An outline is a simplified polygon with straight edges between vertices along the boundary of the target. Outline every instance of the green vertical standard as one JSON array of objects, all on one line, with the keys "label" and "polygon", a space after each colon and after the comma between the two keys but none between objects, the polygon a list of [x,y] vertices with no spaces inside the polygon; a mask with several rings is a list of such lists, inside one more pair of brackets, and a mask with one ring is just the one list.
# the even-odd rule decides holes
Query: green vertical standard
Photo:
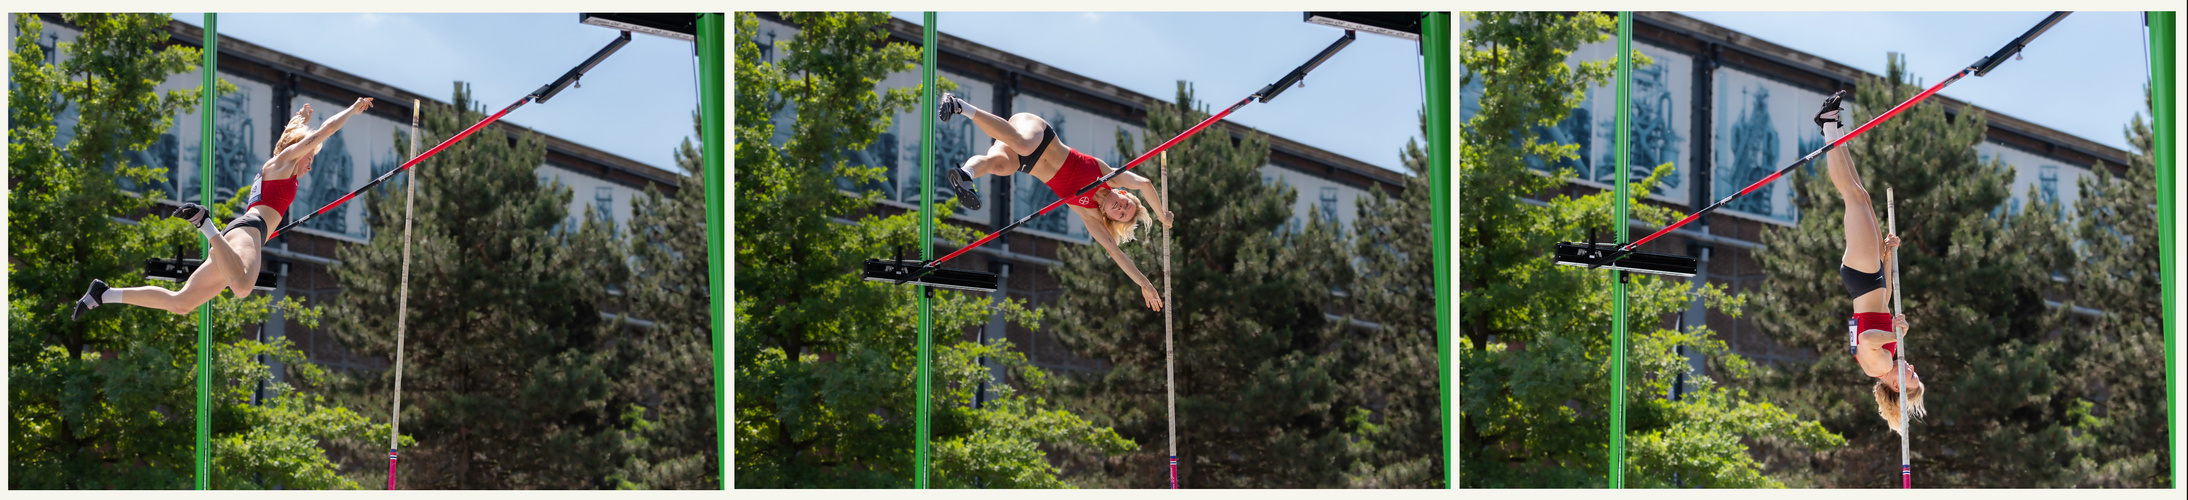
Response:
[{"label": "green vertical standard", "polygon": [[1450,218],[1450,117],[1449,110],[1450,82],[1450,12],[1428,12],[1423,19],[1422,48],[1426,92],[1427,136],[1430,163],[1428,188],[1432,199],[1432,230],[1431,235],[1435,290],[1436,336],[1440,382],[1443,452],[1446,456],[1447,488],[1455,488],[1458,481],[1455,454],[1451,452],[1451,395],[1454,389],[1451,379],[1450,324],[1453,302],[1450,296],[1450,277],[1451,263],[1448,237]]},{"label": "green vertical standard", "polygon": [[[215,147],[215,100],[217,96],[217,13],[204,13],[201,72],[200,149],[200,204],[210,207],[215,205],[213,190]],[[199,307],[198,397],[196,427],[196,442],[195,485],[198,490],[210,490],[210,435],[211,327],[212,301],[208,300]],[[202,257],[209,266],[211,241],[207,239],[204,246],[206,254]]]},{"label": "green vertical standard", "polygon": [[2178,89],[2174,72],[2176,16],[2174,12],[2146,12],[2149,48],[2154,139],[2153,148],[2159,202],[2158,213],[2161,247],[2162,295],[2167,374],[2168,441],[2172,459],[2168,477],[2176,477],[2180,459],[2177,417],[2173,412],[2177,403],[2178,375],[2177,359],[2179,318],[2171,309],[2180,299],[2178,284],[2176,280],[2178,237],[2175,227],[2177,204],[2174,182],[2177,147],[2175,140],[2177,126],[2175,109]]},{"label": "green vertical standard", "polygon": [[[922,43],[921,84],[922,102],[921,106],[920,171],[920,228],[919,237],[922,261],[933,260],[933,204],[934,142],[938,101],[935,69],[938,54],[937,13],[930,11],[924,13]],[[928,443],[930,439],[930,417],[929,413],[931,366],[931,288],[921,283],[916,288],[919,316],[916,418],[917,436],[915,460],[915,487],[922,490],[928,488]]]},{"label": "green vertical standard", "polygon": [[724,19],[721,13],[699,14],[697,45],[700,67],[702,123],[702,159],[706,193],[708,238],[711,341],[714,366],[714,392],[716,403],[718,459],[722,489],[730,489],[731,462],[727,441],[720,431],[730,429],[726,401],[725,333],[728,329],[725,307],[724,259],[727,242],[725,238],[724,207],[726,180],[724,149],[725,140],[723,108],[721,101],[724,88],[723,47]]},{"label": "green vertical standard", "polygon": [[[1618,26],[1616,96],[1615,205],[1612,223],[1615,227],[1617,241],[1624,243],[1628,237],[1628,213],[1630,165],[1630,99],[1632,68],[1631,52],[1632,26],[1632,11],[1618,12]],[[1609,488],[1623,488],[1623,449],[1626,426],[1623,393],[1625,382],[1627,307],[1625,284],[1627,275],[1624,271],[1612,269],[1614,299],[1613,340],[1610,352],[1610,413]]]}]

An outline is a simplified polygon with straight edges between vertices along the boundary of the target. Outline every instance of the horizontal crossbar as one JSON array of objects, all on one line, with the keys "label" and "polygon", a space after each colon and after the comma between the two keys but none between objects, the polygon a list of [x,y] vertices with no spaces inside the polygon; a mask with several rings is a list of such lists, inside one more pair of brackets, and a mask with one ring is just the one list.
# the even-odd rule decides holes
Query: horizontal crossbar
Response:
[{"label": "horizontal crossbar", "polygon": [[912,260],[867,259],[864,265],[862,278],[866,281],[875,281],[895,284],[911,278],[910,282],[939,288],[980,292],[994,292],[998,287],[999,275],[992,273],[946,268],[935,268],[914,277],[927,262]]},{"label": "horizontal crossbar", "polygon": [[1698,272],[1698,259],[1689,256],[1627,251],[1621,252],[1616,244],[1581,244],[1562,242],[1557,245],[1555,256],[1557,265],[1603,268],[1651,274],[1682,277],[1692,277]]}]

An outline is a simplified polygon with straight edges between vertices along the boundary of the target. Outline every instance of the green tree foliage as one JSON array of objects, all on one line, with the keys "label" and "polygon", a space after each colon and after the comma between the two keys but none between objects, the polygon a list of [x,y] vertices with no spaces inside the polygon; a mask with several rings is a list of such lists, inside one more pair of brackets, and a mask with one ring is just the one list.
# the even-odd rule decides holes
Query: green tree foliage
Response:
[{"label": "green tree foliage", "polygon": [[[198,245],[201,237],[181,220],[145,214],[168,211],[152,197],[120,190],[124,180],[141,186],[161,177],[164,170],[127,162],[127,152],[145,149],[172,125],[172,116],[196,103],[200,89],[154,91],[170,75],[195,71],[200,50],[171,44],[166,15],[69,14],[61,17],[82,33],[72,42],[58,44],[58,64],[36,43],[44,26],[35,15],[15,14],[16,36],[10,57],[9,136],[9,487],[13,489],[180,489],[193,487],[196,424],[197,313],[183,317],[149,309],[115,304],[88,312],[81,322],[70,321],[71,305],[93,278],[121,287],[146,285],[141,262],[180,245]],[[276,307],[307,327],[317,324],[320,310],[287,299],[275,305],[266,294],[240,299],[225,297],[212,300],[214,386],[211,429],[213,489],[354,489],[315,443],[386,433],[360,415],[305,391],[330,381],[286,340],[259,342],[251,335]],[[60,144],[57,118],[71,107],[78,113],[71,140]],[[216,206],[222,220],[235,213],[239,198]],[[268,368],[268,361],[286,366],[287,384]]]},{"label": "green tree foliage", "polygon": [[[1584,89],[1609,81],[1614,69],[1608,60],[1568,65],[1565,60],[1582,44],[1605,40],[1614,20],[1596,13],[1495,13],[1467,13],[1472,25],[1460,50],[1462,84],[1481,83],[1480,111],[1462,123],[1459,172],[1463,195],[1459,209],[1460,253],[1461,478],[1465,487],[1598,487],[1606,484],[1610,401],[1606,396],[1611,355],[1628,360],[1626,477],[1628,487],[1782,487],[1748,454],[1745,443],[1766,437],[1813,449],[1843,444],[1815,422],[1693,373],[1677,402],[1666,398],[1688,363],[1673,347],[1682,345],[1710,359],[1719,375],[1735,379],[1750,375],[1751,367],[1703,328],[1664,329],[1662,318],[1687,308],[1696,297],[1733,315],[1745,302],[1714,285],[1692,290],[1686,281],[1636,276],[1627,290],[1629,351],[1611,353],[1612,285],[1609,272],[1554,266],[1548,256],[1555,242],[1582,240],[1592,227],[1610,234],[1614,196],[1607,192],[1578,198],[1559,195],[1538,206],[1525,201],[1566,185],[1574,174],[1562,170],[1547,176],[1528,171],[1526,159],[1574,159],[1577,146],[1540,142],[1534,128],[1555,125],[1584,99]],[[1632,216],[1654,224],[1667,224],[1680,214],[1644,203],[1641,195],[1672,170],[1666,163],[1633,189]]]},{"label": "green tree foliage", "polygon": [[[1299,227],[1292,226],[1293,187],[1264,180],[1258,168],[1269,163],[1267,138],[1249,133],[1235,142],[1223,132],[1198,134],[1169,150],[1171,210],[1178,216],[1172,245],[1180,485],[1193,488],[1287,487],[1341,487],[1359,457],[1351,438],[1365,409],[1347,399],[1346,372],[1339,346],[1346,337],[1345,322],[1324,317],[1335,291],[1351,280],[1340,227],[1316,214]],[[1131,437],[1149,452],[1127,458],[1111,487],[1167,487],[1163,315],[1144,306],[1138,287],[1098,245],[1077,245],[1059,250],[1057,323],[1050,328],[1064,347],[1079,355],[1107,362],[1109,370],[1081,378],[1064,399]],[[1140,141],[1119,131],[1118,151],[1145,151],[1210,116],[1195,108],[1192,92],[1181,81],[1175,103],[1150,107]],[[1120,248],[1151,280],[1161,280],[1159,227],[1142,228],[1143,239]],[[1143,164],[1144,176],[1159,172]]]},{"label": "green tree foliage", "polygon": [[[758,18],[744,13],[737,17],[734,79],[735,279],[735,455],[739,488],[903,488],[914,482],[918,312],[913,287],[860,281],[859,263],[917,245],[918,212],[878,217],[878,192],[850,194],[836,189],[839,177],[858,185],[879,179],[880,168],[849,164],[843,152],[867,147],[888,127],[891,115],[915,103],[918,89],[874,90],[885,75],[913,69],[914,49],[885,42],[886,13],[785,13],[800,30],[795,39],[776,42],[775,61],[763,61],[755,41]],[[937,292],[933,307],[935,345],[931,485],[941,487],[1031,488],[1072,486],[1045,455],[1058,447],[1119,453],[1131,447],[1113,432],[993,380],[976,359],[983,356],[1004,364],[1018,385],[1038,388],[1048,377],[1012,355],[1008,342],[968,343],[951,334],[983,323],[998,309],[1013,321],[1034,322],[1040,317],[1014,301],[1001,302],[960,292]],[[997,397],[976,410],[967,406],[981,381],[990,381]],[[963,242],[977,236],[970,230],[939,223],[937,237]],[[781,131],[771,118],[788,107],[797,118]],[[954,203],[944,203],[936,212],[954,211]]]},{"label": "green tree foliage", "polygon": [[2126,128],[2125,135],[2135,149],[2123,177],[2102,164],[2092,168],[2093,176],[2082,178],[2073,234],[2081,244],[2073,273],[2074,303],[2102,310],[2104,315],[2081,324],[2088,353],[2073,364],[2073,380],[2091,387],[2095,404],[2088,417],[2100,445],[2088,462],[2075,464],[2089,476],[2085,484],[2109,487],[2162,488],[2171,487],[2165,384],[2157,375],[2165,364],[2159,238],[2156,214],[2155,164],[2151,129],[2138,114]]},{"label": "green tree foliage", "polygon": [[[418,183],[411,240],[409,315],[405,337],[401,430],[417,443],[403,448],[399,489],[607,488],[621,484],[608,478],[630,453],[627,414],[641,397],[620,389],[616,375],[624,370],[611,351],[624,327],[603,317],[611,284],[624,282],[627,270],[607,224],[585,209],[581,224],[565,226],[572,191],[558,182],[542,182],[535,170],[544,163],[545,147],[537,135],[490,132],[457,143],[410,170],[405,181]],[[330,268],[344,292],[333,306],[331,331],[340,342],[360,355],[393,361],[402,251],[403,191],[393,184],[365,197],[375,237],[367,244],[341,246],[336,255],[344,264]],[[462,107],[427,105],[421,125],[424,143],[436,143],[485,117],[486,112],[459,82],[451,100]],[[349,393],[364,407],[387,408],[393,370],[360,373]],[[385,434],[352,446],[362,463],[375,464]],[[376,467],[367,466],[362,477],[384,480]]]},{"label": "green tree foliage", "polygon": [[[2044,200],[2032,187],[2023,206],[2012,206],[2012,169],[1999,159],[1982,160],[1975,148],[1983,139],[1988,122],[1980,111],[1948,118],[1943,105],[1929,100],[1871,129],[1848,144],[1852,159],[1875,203],[1880,225],[1885,220],[1885,188],[1895,187],[1899,236],[1898,267],[1911,328],[1905,353],[1925,383],[1929,419],[1912,423],[1913,481],[1927,487],[2056,487],[2086,484],[2082,469],[2092,452],[2089,387],[2073,383],[2069,374],[2090,346],[2073,330],[2065,308],[2046,306],[2046,298],[2064,287],[2053,280],[2072,271],[2070,232],[2057,203]],[[1879,415],[1868,378],[1845,352],[1849,303],[1837,272],[1845,245],[1842,200],[1820,164],[1795,174],[1796,208],[1804,215],[1796,226],[1765,231],[1762,241],[1771,251],[1758,253],[1764,273],[1773,277],[1755,302],[1758,329],[1787,345],[1815,350],[1814,362],[1777,365],[1757,388],[1771,399],[1818,418],[1828,428],[1848,436],[1850,447],[1828,453],[1775,450],[1788,463],[1808,463],[1818,487],[1897,487],[1900,439]],[[1904,71],[1904,59],[1892,57],[1885,77],[1864,82],[1856,92],[1852,123],[1860,123],[1923,90]]]},{"label": "green tree foliage", "polygon": [[[717,390],[711,382],[714,370],[711,337],[705,181],[702,150],[687,139],[674,154],[682,170],[675,195],[664,195],[649,184],[643,196],[634,200],[625,249],[631,257],[631,282],[623,288],[631,317],[654,322],[654,327],[624,329],[625,339],[616,343],[619,391],[640,398],[644,414],[631,416],[640,441],[620,468],[617,478],[623,488],[719,489],[719,425],[715,416]],[[694,113],[695,135],[701,123]]]},{"label": "green tree foliage", "polygon": [[1350,289],[1357,316],[1376,322],[1378,327],[1361,331],[1345,345],[1346,363],[1350,368],[1350,396],[1375,412],[1362,434],[1369,437],[1362,462],[1374,466],[1348,472],[1348,486],[1375,488],[1445,488],[1447,479],[1441,384],[1436,374],[1440,368],[1435,326],[1436,294],[1431,229],[1432,191],[1441,187],[1429,184],[1429,152],[1410,139],[1400,159],[1414,174],[1406,178],[1402,193],[1392,196],[1377,188],[1359,202],[1351,251],[1360,272]]}]

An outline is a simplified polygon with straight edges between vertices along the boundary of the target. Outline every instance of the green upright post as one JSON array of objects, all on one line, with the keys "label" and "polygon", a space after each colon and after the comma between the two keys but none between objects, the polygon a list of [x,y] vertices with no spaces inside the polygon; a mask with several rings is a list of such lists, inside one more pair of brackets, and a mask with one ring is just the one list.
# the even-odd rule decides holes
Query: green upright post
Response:
[{"label": "green upright post", "polygon": [[2176,16],[2172,11],[2146,12],[2154,137],[2153,145],[2159,205],[2158,210],[2161,247],[2162,296],[2167,380],[2168,441],[2172,459],[2167,478],[2176,477],[2180,461],[2178,416],[2174,413],[2178,395],[2178,339],[2179,317],[2170,310],[2180,299],[2177,279],[2179,239],[2175,228],[2178,206],[2174,182],[2177,147],[2174,136],[2177,130],[2175,109],[2178,89],[2175,73]]},{"label": "green upright post", "polygon": [[[1628,236],[1628,216],[1630,165],[1631,65],[1632,11],[1620,11],[1618,15],[1618,26],[1616,95],[1615,206],[1612,223],[1615,227],[1617,242],[1626,243]],[[1623,397],[1626,371],[1627,330],[1626,272],[1612,269],[1614,301],[1613,340],[1610,353],[1611,365],[1609,369],[1611,408],[1609,463],[1609,487],[1615,489],[1623,488],[1623,459],[1624,433],[1626,429],[1624,401]]]},{"label": "green upright post", "polygon": [[[936,111],[938,104],[935,69],[938,57],[937,14],[930,10],[924,14],[922,43],[921,84],[922,100],[921,111],[920,168],[918,176],[920,180],[920,253],[922,261],[933,260],[933,228],[935,217],[933,211],[934,140],[936,129]],[[928,487],[928,456],[930,435],[931,327],[931,288],[923,284],[916,286],[919,315],[916,420],[917,433],[915,475],[915,488],[924,489]]]},{"label": "green upright post", "polygon": [[[702,156],[707,208],[707,224],[709,263],[710,316],[717,422],[717,429],[730,430],[726,394],[725,333],[728,329],[728,317],[725,313],[725,240],[724,203],[726,192],[724,107],[721,102],[725,75],[723,64],[724,18],[722,13],[706,13],[699,16],[699,32],[696,41],[700,62],[702,125]],[[730,489],[731,463],[726,436],[718,436],[718,458],[722,490]]]},{"label": "green upright post", "polygon": [[1455,488],[1458,481],[1455,454],[1451,452],[1452,382],[1450,368],[1450,324],[1453,302],[1450,296],[1450,250],[1447,236],[1450,226],[1450,108],[1450,43],[1451,29],[1449,12],[1429,12],[1424,15],[1422,36],[1427,115],[1426,131],[1429,154],[1429,186],[1432,202],[1432,254],[1434,261],[1436,336],[1440,382],[1443,449],[1446,456],[1447,488]]},{"label": "green upright post", "polygon": [[[201,72],[202,76],[200,120],[201,133],[200,162],[200,203],[209,207],[215,205],[213,184],[215,152],[215,100],[217,96],[217,13],[204,13]],[[196,426],[196,442],[195,485],[198,490],[210,490],[210,461],[211,355],[211,300],[199,306],[198,395]],[[200,257],[209,261],[211,240],[204,240],[205,255]]]}]

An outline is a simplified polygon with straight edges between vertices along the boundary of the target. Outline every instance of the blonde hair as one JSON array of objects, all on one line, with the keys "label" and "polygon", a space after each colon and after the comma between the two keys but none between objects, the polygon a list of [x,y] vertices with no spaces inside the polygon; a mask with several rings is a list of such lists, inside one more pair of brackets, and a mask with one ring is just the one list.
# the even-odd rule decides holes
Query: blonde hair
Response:
[{"label": "blonde hair", "polygon": [[[1905,430],[1900,427],[1900,418],[1899,393],[1893,389],[1880,378],[1873,385],[1872,392],[1879,406],[1879,415],[1887,421],[1892,430],[1905,433]],[[1908,405],[1906,409],[1911,420],[1923,418],[1927,414],[1922,400],[1925,393],[1925,385],[1916,381],[1907,395]]]},{"label": "blonde hair", "polygon": [[[310,131],[306,118],[301,115],[293,115],[284,128],[271,152],[277,155],[292,145],[302,141],[309,135]],[[315,147],[314,156],[319,152]]]},{"label": "blonde hair", "polygon": [[1133,220],[1127,221],[1120,221],[1103,217],[1106,227],[1115,238],[1117,244],[1121,245],[1136,239],[1136,230],[1140,227],[1151,224],[1152,220],[1147,204],[1135,194],[1123,189],[1114,189],[1121,196],[1130,198],[1139,208]]}]

